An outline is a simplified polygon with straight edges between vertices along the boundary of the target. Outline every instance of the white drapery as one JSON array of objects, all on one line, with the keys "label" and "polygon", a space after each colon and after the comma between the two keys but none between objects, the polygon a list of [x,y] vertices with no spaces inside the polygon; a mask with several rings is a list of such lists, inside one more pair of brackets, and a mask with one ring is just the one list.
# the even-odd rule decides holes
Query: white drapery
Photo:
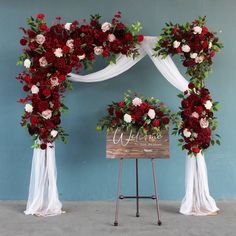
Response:
[{"label": "white drapery", "polygon": [[[43,216],[62,214],[61,204],[58,198],[58,193],[56,183],[56,169],[54,148],[47,148],[47,161],[45,164],[45,152],[39,149],[35,149],[32,164],[29,197],[25,214],[35,214]],[[134,60],[123,55],[118,56],[116,64],[109,65],[105,68],[97,72],[86,75],[78,75],[71,73],[69,79],[74,82],[98,82],[110,79],[126,71],[133,66],[145,56],[148,55],[162,75],[174,86],[181,91],[185,91],[188,86],[188,82],[181,74],[170,57],[163,59],[160,57],[152,57],[154,46],[158,38],[156,37],[145,36],[143,43],[140,46],[139,51],[140,55]],[[216,206],[214,199],[210,196],[209,192],[206,166],[204,156],[200,154],[196,158],[187,156],[186,161],[186,171],[185,175],[186,183],[186,193],[181,205],[180,212],[186,215],[206,215],[211,214],[219,210]]]}]

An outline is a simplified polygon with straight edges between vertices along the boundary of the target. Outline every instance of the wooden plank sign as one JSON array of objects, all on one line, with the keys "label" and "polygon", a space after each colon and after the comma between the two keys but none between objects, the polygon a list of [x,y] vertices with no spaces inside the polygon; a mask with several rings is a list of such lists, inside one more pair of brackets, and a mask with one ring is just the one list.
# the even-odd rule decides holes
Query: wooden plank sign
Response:
[{"label": "wooden plank sign", "polygon": [[118,128],[116,131],[107,133],[106,144],[106,156],[108,159],[121,158],[160,158],[165,159],[169,158],[169,135],[168,130],[164,130],[158,137],[154,137],[150,135],[144,135],[139,133],[125,132],[121,132]]}]

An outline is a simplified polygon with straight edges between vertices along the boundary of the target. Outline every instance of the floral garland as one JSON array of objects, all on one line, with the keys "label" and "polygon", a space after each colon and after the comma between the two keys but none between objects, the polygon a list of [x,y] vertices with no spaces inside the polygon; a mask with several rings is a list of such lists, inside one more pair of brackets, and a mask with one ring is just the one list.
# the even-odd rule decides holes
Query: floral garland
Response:
[{"label": "floral garland", "polygon": [[179,140],[179,146],[188,151],[188,154],[194,155],[206,149],[211,145],[220,144],[219,135],[213,135],[212,132],[217,128],[218,122],[213,112],[219,110],[219,103],[212,100],[209,90],[204,85],[204,81],[207,76],[211,72],[213,63],[212,59],[219,50],[223,48],[223,44],[219,42],[216,33],[209,31],[205,24],[207,19],[204,17],[200,17],[191,23],[180,24],[166,23],[166,27],[163,28],[163,31],[154,49],[155,53],[154,56],[160,55],[165,58],[168,55],[172,55],[180,54],[183,65],[187,68],[186,74],[190,76],[189,89],[183,93],[178,95],[182,100],[180,110],[173,118],[175,126],[172,134],[178,134],[182,136]]},{"label": "floral garland", "polygon": [[137,96],[137,94],[130,91],[124,94],[124,99],[118,102],[114,102],[108,106],[107,110],[108,114],[99,121],[97,125],[97,130],[99,131],[104,129],[108,130],[115,130],[118,128],[124,131],[128,131],[132,130],[135,132],[140,132],[146,135],[151,135],[155,136],[160,134],[161,130],[168,128],[170,119],[170,112],[166,105],[158,99],[153,97],[149,98],[142,96]]},{"label": "floral garland", "polygon": [[22,116],[21,125],[28,129],[30,135],[33,135],[33,141],[40,140],[42,144],[35,143],[33,147],[40,147],[44,150],[47,146],[46,143],[50,143],[59,138],[66,143],[68,136],[60,125],[61,121],[61,113],[65,112],[67,109],[63,102],[63,95],[66,90],[71,89],[71,85],[66,76],[74,69],[78,72],[83,68],[88,69],[92,68],[92,65],[95,60],[95,56],[101,56],[107,59],[108,63],[116,63],[116,55],[120,53],[125,55],[134,57],[138,55],[138,51],[136,45],[143,41],[143,35],[138,34],[141,28],[140,22],[133,24],[129,27],[120,21],[121,15],[119,11],[113,18],[111,23],[107,22],[100,24],[100,15],[93,15],[88,23],[84,20],[82,24],[77,21],[70,23],[61,23],[61,17],[57,17],[55,22],[51,27],[47,26],[44,14],[38,14],[36,18],[30,17],[26,19],[30,29],[21,28],[24,34],[23,38],[20,40],[20,44],[25,47],[17,63],[25,66],[26,70],[19,74],[17,78],[23,85],[23,90],[27,92],[27,96],[19,100],[19,102],[25,104],[25,111]]}]

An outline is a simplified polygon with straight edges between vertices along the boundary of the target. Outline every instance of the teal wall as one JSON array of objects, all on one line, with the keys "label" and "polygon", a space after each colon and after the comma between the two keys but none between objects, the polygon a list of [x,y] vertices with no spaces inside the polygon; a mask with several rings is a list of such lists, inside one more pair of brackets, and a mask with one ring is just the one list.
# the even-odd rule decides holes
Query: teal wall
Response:
[{"label": "teal wall", "polygon": [[[26,131],[20,127],[20,118],[23,107],[15,101],[24,95],[20,85],[14,78],[23,68],[16,67],[16,60],[21,51],[19,44],[21,33],[18,29],[19,26],[25,26],[25,17],[42,12],[46,14],[49,24],[56,16],[61,15],[66,22],[86,18],[91,14],[99,12],[103,17],[104,21],[110,20],[115,12],[119,10],[123,12],[123,21],[129,24],[138,20],[142,22],[144,35],[158,35],[166,21],[181,22],[190,21],[199,15],[206,15],[208,19],[208,26],[216,31],[222,31],[219,36],[225,45],[224,50],[214,60],[214,72],[209,78],[207,84],[216,100],[221,101],[222,109],[218,114],[220,126],[218,131],[222,136],[222,147],[212,147],[206,154],[206,160],[208,168],[210,190],[213,196],[218,199],[236,199],[236,158],[235,153],[236,141],[235,137],[236,129],[235,117],[236,113],[236,99],[235,90],[236,86],[235,65],[236,48],[235,44],[236,32],[235,14],[236,10],[236,0],[128,0],[118,1],[102,0],[98,1],[86,0],[82,1],[74,0],[33,1],[29,0],[0,0],[0,120],[0,199],[26,199],[28,190],[32,155],[31,140]],[[175,95],[179,92],[165,80],[153,65],[149,58],[145,58],[127,72],[114,79],[99,83],[75,83],[73,91],[66,94],[66,102],[71,110],[63,116],[63,126],[70,135],[68,145],[57,142],[56,156],[58,172],[58,186],[61,200],[87,200],[110,199],[115,198],[119,162],[115,161],[109,161],[105,159],[105,133],[99,134],[95,131],[96,122],[104,113],[106,105],[112,101],[120,99],[124,91],[130,89],[149,96],[157,96],[167,104],[175,112],[180,102]],[[177,147],[176,137],[171,137],[171,159],[157,161],[160,195],[162,199],[181,199],[184,194],[185,153]],[[151,164],[147,161],[142,161],[140,165],[141,179],[141,192],[152,193]],[[134,162],[128,160],[124,166],[123,190],[127,193],[134,191]],[[177,62],[182,71],[182,65]]]}]

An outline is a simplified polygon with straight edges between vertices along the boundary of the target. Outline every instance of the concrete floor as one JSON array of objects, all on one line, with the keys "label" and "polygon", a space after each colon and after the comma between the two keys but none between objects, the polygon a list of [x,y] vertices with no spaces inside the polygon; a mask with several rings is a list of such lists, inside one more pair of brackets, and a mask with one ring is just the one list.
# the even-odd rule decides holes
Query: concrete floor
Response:
[{"label": "concrete floor", "polygon": [[108,236],[118,235],[127,236],[151,236],[155,235],[160,236],[219,236],[232,236],[236,235],[236,202],[218,202],[218,205],[221,210],[218,216],[197,217],[193,216],[184,216],[178,213],[179,203],[173,202],[161,201],[161,216],[163,225],[157,227],[155,210],[153,201],[141,201],[141,218],[135,218],[135,202],[122,200],[120,210],[120,224],[117,228],[112,225],[114,220],[114,202],[65,202],[63,205],[67,213],[60,216],[48,217],[47,218],[31,216],[26,216],[22,213],[25,206],[25,202],[19,201],[0,201],[0,236]]}]

